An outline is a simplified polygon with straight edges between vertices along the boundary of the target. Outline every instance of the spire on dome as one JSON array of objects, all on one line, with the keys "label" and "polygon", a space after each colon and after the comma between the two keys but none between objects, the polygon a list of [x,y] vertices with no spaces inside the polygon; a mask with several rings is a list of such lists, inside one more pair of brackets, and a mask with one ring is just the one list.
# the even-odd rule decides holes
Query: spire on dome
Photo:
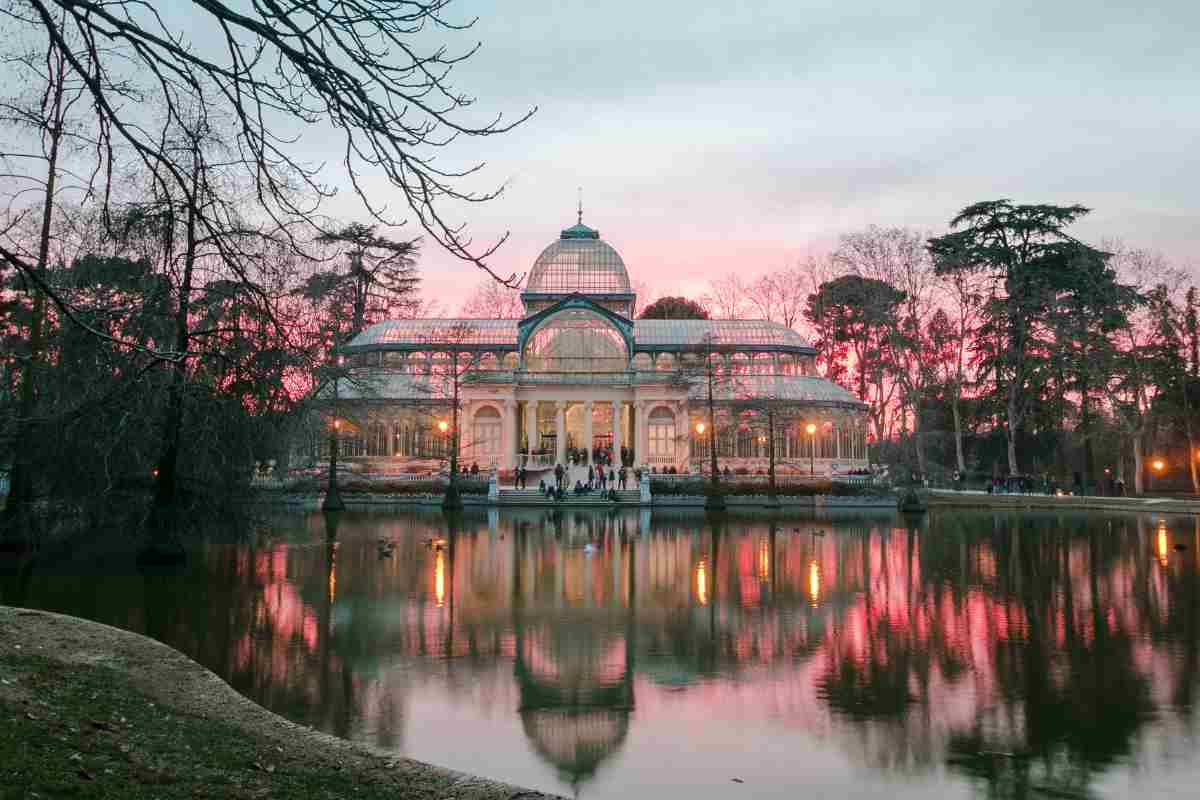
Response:
[{"label": "spire on dome", "polygon": [[582,216],[583,212],[582,199],[582,187],[578,187],[577,190],[578,201],[577,206],[577,224],[582,226]]}]

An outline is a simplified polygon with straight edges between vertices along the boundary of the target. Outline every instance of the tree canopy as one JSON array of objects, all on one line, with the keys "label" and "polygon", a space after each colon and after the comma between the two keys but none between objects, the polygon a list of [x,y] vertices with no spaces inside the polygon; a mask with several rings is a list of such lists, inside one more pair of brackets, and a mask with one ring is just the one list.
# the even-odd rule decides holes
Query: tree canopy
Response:
[{"label": "tree canopy", "polygon": [[709,319],[709,314],[698,302],[679,296],[665,296],[656,300],[644,308],[639,318],[644,319]]}]

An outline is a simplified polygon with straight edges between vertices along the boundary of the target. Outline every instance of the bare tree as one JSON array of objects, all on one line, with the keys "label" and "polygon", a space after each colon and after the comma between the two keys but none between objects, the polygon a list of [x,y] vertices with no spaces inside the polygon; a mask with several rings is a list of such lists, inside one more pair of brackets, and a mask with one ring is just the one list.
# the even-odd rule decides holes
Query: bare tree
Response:
[{"label": "bare tree", "polygon": [[[382,175],[403,198],[421,228],[448,251],[512,285],[517,277],[500,278],[485,262],[508,235],[482,248],[474,244],[462,226],[444,216],[447,203],[475,203],[495,198],[503,188],[479,192],[464,188],[483,165],[444,166],[437,153],[461,138],[484,137],[507,131],[534,112],[506,122],[500,114],[478,124],[470,119],[474,99],[453,87],[452,70],[475,53],[478,45],[456,53],[443,46],[427,46],[427,29],[455,32],[470,28],[474,21],[450,19],[447,0],[274,0],[242,7],[220,0],[196,0],[190,14],[175,5],[155,5],[136,0],[10,0],[1,11],[17,23],[18,33],[41,31],[63,55],[66,66],[85,83],[104,151],[122,144],[152,172],[166,172],[181,191],[189,184],[188,168],[173,163],[154,127],[144,125],[144,107],[158,108],[170,124],[187,124],[197,101],[226,112],[237,127],[229,142],[238,149],[260,210],[280,225],[297,216],[319,225],[318,203],[333,194],[321,168],[301,161],[295,142],[305,133],[326,137],[331,129],[340,139],[341,167],[367,212],[380,223],[394,223],[385,207],[370,198],[389,194],[368,189],[364,178]],[[147,75],[145,103],[135,105],[119,87],[130,75]]]},{"label": "bare tree", "polygon": [[[34,493],[29,454],[33,446],[36,374],[43,357],[47,272],[54,219],[63,189],[60,184],[67,147],[87,144],[73,120],[84,96],[83,82],[71,72],[65,51],[51,40],[41,52],[29,51],[2,60],[11,75],[27,78],[33,97],[11,98],[0,101],[0,123],[31,134],[33,146],[27,149],[7,149],[0,153],[1,179],[17,189],[9,198],[9,213],[16,217],[4,232],[9,234],[23,215],[19,198],[28,190],[36,199],[28,212],[38,218],[34,251],[25,251],[19,238],[0,243],[0,264],[19,257],[32,273],[25,276],[26,293],[31,299],[26,349],[20,371],[19,397],[16,410],[13,469],[4,514],[10,521],[29,506]],[[44,170],[40,175],[35,165],[40,163]]]},{"label": "bare tree", "polygon": [[469,318],[520,319],[525,316],[524,305],[518,288],[505,285],[489,279],[477,285],[464,302],[460,312],[461,316]]},{"label": "bare tree", "polygon": [[709,285],[709,291],[700,297],[700,302],[709,313],[710,318],[717,319],[737,319],[745,316],[744,311],[746,304],[746,289],[742,280],[737,274],[731,273],[721,278],[710,280]]}]

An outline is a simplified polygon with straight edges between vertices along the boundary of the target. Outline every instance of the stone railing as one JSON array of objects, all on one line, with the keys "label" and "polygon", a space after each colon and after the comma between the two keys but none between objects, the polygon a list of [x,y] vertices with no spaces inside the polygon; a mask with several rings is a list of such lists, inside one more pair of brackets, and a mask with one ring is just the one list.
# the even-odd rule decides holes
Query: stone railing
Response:
[{"label": "stone railing", "polygon": [[556,459],[555,454],[551,453],[518,453],[518,463],[523,463],[526,468],[533,469],[543,469],[555,467]]}]

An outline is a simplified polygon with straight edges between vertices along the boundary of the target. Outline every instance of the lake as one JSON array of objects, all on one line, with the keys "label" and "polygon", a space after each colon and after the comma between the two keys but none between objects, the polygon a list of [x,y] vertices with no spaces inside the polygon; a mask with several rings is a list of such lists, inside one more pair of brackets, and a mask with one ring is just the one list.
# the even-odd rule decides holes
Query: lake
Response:
[{"label": "lake", "polygon": [[152,636],[191,656],[261,705],[300,723],[396,753],[531,787],[584,797],[793,798],[801,793],[832,797],[1185,797],[1200,783],[1197,695],[1200,658],[1200,520],[1183,516],[936,511],[927,516],[751,517],[628,511],[505,511],[445,517],[435,512],[342,513],[330,521],[319,513],[272,516],[243,537],[195,544],[187,568],[141,575],[128,561],[95,559],[37,570],[22,584],[0,577],[3,601],[78,615]]}]

